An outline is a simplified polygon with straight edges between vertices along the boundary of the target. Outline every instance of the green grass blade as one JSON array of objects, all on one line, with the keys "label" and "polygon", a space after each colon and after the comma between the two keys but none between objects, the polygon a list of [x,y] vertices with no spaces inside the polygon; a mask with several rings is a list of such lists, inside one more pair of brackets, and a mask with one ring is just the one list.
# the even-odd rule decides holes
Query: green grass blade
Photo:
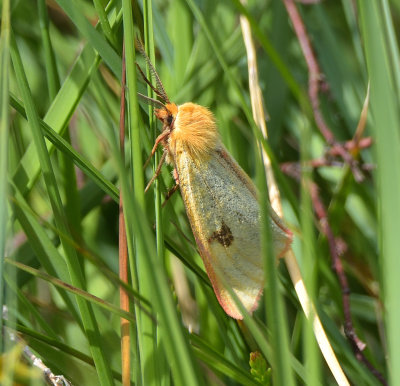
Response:
[{"label": "green grass blade", "polygon": [[400,226],[400,138],[399,129],[400,125],[399,106],[400,101],[391,81],[391,68],[390,64],[391,48],[385,37],[384,30],[384,20],[378,1],[374,0],[367,4],[362,1],[358,1],[361,18],[361,28],[371,88],[371,106],[374,122],[374,136],[376,140],[376,158],[377,164],[376,181],[378,194],[380,255],[381,274],[384,281],[384,293],[386,333],[388,345],[388,364],[390,379],[389,384],[395,384],[400,376],[400,332],[398,328],[400,321],[400,310],[397,306],[398,302],[400,262],[398,255],[400,248],[398,233]]},{"label": "green grass blade", "polygon": [[[150,320],[144,315],[139,314],[140,326],[140,330],[138,327],[138,335],[139,348],[142,361],[142,371],[144,383],[151,385],[157,385],[163,374],[168,374],[168,368],[165,368],[166,362],[164,346],[167,343],[163,342],[162,329],[154,328]],[[153,13],[151,0],[144,0],[143,4],[144,28],[144,41],[146,52],[152,63],[155,63],[155,54],[153,26]],[[161,206],[160,183],[156,180],[153,187],[154,191],[155,222],[156,232],[156,248],[158,261],[162,264],[164,261],[164,244],[162,227]],[[140,259],[138,262],[138,284],[145,295],[150,296],[152,290],[152,286],[146,275],[146,269]],[[148,109],[149,113],[149,127],[154,142],[157,135],[156,128],[156,124],[153,110],[153,106],[149,105]],[[148,362],[157,346],[160,348],[157,351],[157,357],[152,366],[143,367],[143,364]],[[153,171],[154,173],[159,162],[159,152],[155,152],[153,159]],[[146,94],[153,98],[157,96],[148,85]],[[146,75],[149,80],[153,78],[149,69],[146,65]]]},{"label": "green grass blade", "polygon": [[[311,141],[312,133],[311,128],[305,124],[299,127],[301,140],[301,160],[303,167],[301,182],[301,213],[302,255],[304,281],[308,295],[312,304],[316,304],[316,271],[315,267],[317,259],[315,248],[316,243],[313,224],[314,220],[313,215],[313,210],[311,198],[312,186],[313,182],[312,177],[312,171],[306,166],[311,162],[311,157],[309,145]],[[314,322],[312,313],[308,319],[303,315],[304,323],[304,345],[305,366],[308,376],[307,380],[309,384],[316,385],[322,384],[320,377],[320,355],[314,333],[313,326]]]},{"label": "green grass blade", "polygon": [[393,81],[396,85],[397,91],[398,94],[400,91],[400,73],[395,69],[398,69],[400,65],[400,56],[396,34],[390,10],[389,1],[385,0],[381,2],[382,12],[382,20],[386,28],[386,30],[390,60],[393,77]]},{"label": "green grass blade", "polygon": [[53,99],[56,95],[60,87],[60,83],[55,56],[54,53],[50,37],[49,28],[49,20],[45,0],[39,0],[38,3],[39,23],[40,25],[45,56],[46,72],[45,70],[46,75],[50,98]]},{"label": "green grass blade", "polygon": [[[3,183],[0,183],[0,308],[0,331],[2,331],[3,321],[4,290],[3,273],[3,266],[4,262],[3,257],[5,253],[8,218],[7,207],[8,182],[7,174],[8,170],[9,126],[9,79],[10,75],[9,71],[10,45],[10,4],[9,0],[5,0],[2,4],[2,10],[0,40],[0,179]],[[1,339],[0,346],[0,353],[3,353],[3,342]]]},{"label": "green grass blade", "polygon": [[[133,174],[132,178],[135,197],[143,209],[144,201],[144,182],[142,168],[142,162],[140,140],[140,128],[138,115],[139,111],[138,107],[136,75],[135,41],[134,24],[132,14],[132,3],[126,0],[122,0],[122,4],[124,31],[125,66],[126,76],[126,85],[127,89],[125,93],[127,118],[127,126],[130,140],[129,143],[132,170]],[[129,262],[131,269],[131,281],[134,287],[138,289],[145,298],[148,294],[139,285],[139,273],[140,269],[135,258],[138,259],[138,247],[130,235],[132,235],[132,226],[128,218],[126,202],[126,193],[123,191],[124,203],[124,219],[125,219],[129,258]],[[144,382],[145,374],[142,370],[145,362],[141,345],[141,340],[149,338],[142,335],[142,317],[148,320],[148,317],[136,306],[135,308],[137,319],[134,333],[130,333],[131,341],[136,343],[135,351],[138,356],[134,363],[135,373],[135,381],[138,383]],[[150,361],[150,367],[154,366]],[[149,349],[153,348],[155,346],[150,346]],[[136,339],[131,339],[134,335]]]},{"label": "green grass blade", "polygon": [[265,177],[265,170],[260,156],[257,167],[257,185],[259,192],[259,200],[261,216],[261,243],[264,260],[265,289],[266,317],[270,331],[271,351],[271,363],[273,370],[273,379],[275,384],[290,385],[295,385],[290,358],[288,324],[283,302],[283,298],[280,290],[278,273],[276,265],[276,257],[273,248],[271,222],[269,208],[265,203],[269,202],[268,189]]},{"label": "green grass blade", "polygon": [[97,0],[93,0],[94,5],[98,14],[101,26],[104,33],[109,42],[113,45],[114,49],[117,46],[116,41],[116,39],[113,33],[105,10],[101,1]]}]

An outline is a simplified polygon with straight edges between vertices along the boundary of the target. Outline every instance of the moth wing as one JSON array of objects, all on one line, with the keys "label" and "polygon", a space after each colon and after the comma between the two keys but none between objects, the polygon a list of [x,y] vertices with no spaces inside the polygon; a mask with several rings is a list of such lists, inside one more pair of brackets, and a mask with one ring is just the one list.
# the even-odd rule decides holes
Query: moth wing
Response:
[{"label": "moth wing", "polygon": [[[247,175],[233,159],[222,145],[218,146],[208,159],[200,161],[189,153],[182,145],[178,145],[175,150],[174,158],[175,166],[179,179],[180,188],[186,210],[198,248],[214,290],[219,302],[227,314],[236,319],[242,319],[242,315],[225,287],[229,285],[249,312],[254,311],[258,305],[258,301],[263,288],[263,264],[261,252],[260,227],[260,213],[256,190],[253,183]],[[271,224],[275,254],[281,256],[291,243],[291,233],[281,223],[276,213],[271,213]]]}]

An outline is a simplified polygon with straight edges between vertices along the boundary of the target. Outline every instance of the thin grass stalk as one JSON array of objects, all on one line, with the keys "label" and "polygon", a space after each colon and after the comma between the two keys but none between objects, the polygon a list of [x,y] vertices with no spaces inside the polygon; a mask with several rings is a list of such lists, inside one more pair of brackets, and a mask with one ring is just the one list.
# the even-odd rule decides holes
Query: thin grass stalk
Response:
[{"label": "thin grass stalk", "polygon": [[398,306],[398,295],[400,288],[398,277],[400,270],[400,260],[398,256],[400,245],[398,234],[400,227],[400,133],[399,98],[390,76],[392,69],[390,63],[393,56],[392,48],[385,36],[385,20],[382,14],[379,1],[373,0],[367,3],[358,0],[360,14],[361,32],[364,44],[367,67],[370,80],[370,92],[371,110],[374,122],[373,131],[376,142],[376,159],[377,163],[376,182],[378,197],[379,240],[381,276],[383,284],[383,295],[385,311],[386,338],[388,346],[388,360],[389,384],[396,384],[400,378],[400,331],[398,327],[400,323],[400,310]]},{"label": "thin grass stalk", "polygon": [[[122,2],[123,9],[124,31],[125,61],[127,93],[125,93],[127,102],[127,120],[129,137],[130,155],[130,165],[132,169],[133,193],[138,206],[144,211],[144,185],[142,153],[137,94],[135,55],[135,45],[134,22],[132,16],[132,3],[128,0]],[[146,295],[142,291],[139,285],[141,275],[138,265],[138,260],[143,258],[146,254],[138,249],[140,244],[134,236],[133,229],[133,224],[130,224],[125,203],[125,216],[128,247],[130,257],[131,279],[133,286],[137,288],[141,295]],[[142,367],[137,367],[143,365],[142,359],[140,354],[142,333],[141,324],[141,316],[143,314],[139,307],[135,306],[136,322],[136,336],[135,340],[137,344],[134,348],[138,358],[135,362],[135,372],[134,377],[137,383],[143,383],[143,374]]]},{"label": "thin grass stalk", "polygon": [[[157,342],[157,327],[143,314],[139,313],[140,327],[138,338],[141,364],[141,371],[143,383],[150,386],[157,385],[157,381],[160,377],[158,360],[153,360],[156,358]],[[147,54],[152,61],[151,54],[154,58],[154,44],[152,30],[151,5],[151,1],[143,1],[144,44]],[[138,274],[140,293],[151,299],[152,293],[152,287],[151,283],[148,279],[142,255],[138,255],[137,263],[138,267]],[[149,112],[150,130],[155,131],[154,118],[152,106],[148,106]],[[146,75],[148,79],[152,79],[148,68],[146,68]],[[148,85],[147,89],[151,97],[155,97],[154,96]]]},{"label": "thin grass stalk", "polygon": [[[154,192],[156,232],[156,240],[157,254],[160,264],[164,259],[164,251],[165,253],[162,225],[162,219],[161,196],[159,179],[154,180]],[[153,21],[152,0],[144,0],[144,24],[146,28],[145,31],[145,45],[148,56],[155,67],[155,47],[153,27]],[[157,123],[154,114],[154,108],[150,103],[148,107],[149,111],[149,126],[152,132],[152,137],[154,141],[157,136]],[[154,155],[153,172],[155,173],[160,160],[159,154],[157,151]],[[152,89],[148,86],[147,90],[149,97],[156,98]],[[150,69],[146,67],[148,79],[151,79]]]},{"label": "thin grass stalk", "polygon": [[[315,249],[316,243],[313,224],[313,214],[311,196],[312,170],[309,166],[310,156],[311,128],[309,124],[305,122],[299,129],[301,132],[301,163],[302,167],[301,188],[301,217],[302,253],[304,280],[311,304],[315,304],[316,296],[316,266],[317,262]],[[321,384],[320,371],[320,358],[313,329],[313,321],[319,316],[314,313],[315,308],[312,308],[309,317],[306,318],[303,329],[304,342],[303,349],[305,359],[305,363],[309,384],[313,385],[317,385]]]},{"label": "thin grass stalk", "polygon": [[108,40],[112,45],[115,49],[117,46],[117,42],[114,34],[112,30],[108,19],[107,14],[103,6],[103,3],[99,0],[93,0],[94,5],[98,15],[101,26],[102,29],[105,35]]},{"label": "thin grass stalk", "polygon": [[262,157],[259,158],[257,169],[257,186],[259,190],[259,199],[261,211],[261,216],[262,248],[264,259],[265,285],[264,284],[266,311],[266,317],[270,331],[269,338],[271,342],[273,376],[274,382],[278,385],[294,385],[294,378],[290,361],[289,349],[288,326],[284,314],[282,294],[280,293],[278,275],[276,264],[276,258],[272,248],[272,237],[270,225],[270,216],[268,208],[265,204],[268,200],[268,189],[265,178],[265,171],[262,161]]},{"label": "thin grass stalk", "polygon": [[256,381],[250,373],[245,368],[239,367],[235,368],[223,353],[218,352],[211,344],[205,341],[195,334],[191,334],[190,338],[196,355],[201,361],[205,363],[218,373],[220,373],[229,376],[234,381],[244,385],[253,386],[260,386],[260,383]]},{"label": "thin grass stalk", "polygon": [[[136,353],[133,368],[133,372],[135,379],[135,383],[141,383],[140,357],[138,351],[137,336],[139,336],[138,329],[138,312],[140,311],[144,313],[155,323],[157,323],[152,313],[152,308],[150,311],[142,309],[144,304],[151,305],[150,301],[143,297],[138,288],[136,267],[134,259],[130,258],[129,261],[131,272],[131,286],[125,286],[127,285],[120,280],[120,285],[122,284],[127,291],[132,292],[133,290],[138,301],[135,302],[135,323],[130,323],[131,329],[130,333],[131,341],[131,349]],[[119,161],[121,157],[120,146],[117,146],[114,135],[113,128],[113,123],[108,114],[104,114],[108,110],[104,100],[100,97],[102,94],[102,89],[100,84],[96,84],[99,89],[97,102],[103,112],[103,119],[108,123],[105,127],[107,128],[106,137],[111,146],[112,153],[115,157],[111,161]],[[128,252],[128,256],[134,256],[135,252],[133,236],[133,223],[130,219],[131,214],[124,203],[124,209],[125,229],[127,237]],[[117,169],[114,165],[113,169],[120,173],[118,174],[124,173],[123,179],[129,180],[126,175],[127,171],[124,163],[121,169],[119,162]],[[121,195],[124,195],[121,181]],[[133,190],[131,186],[129,186],[129,193]],[[128,71],[126,67],[126,72]]]},{"label": "thin grass stalk", "polygon": [[[4,268],[4,261],[8,220],[7,205],[8,181],[7,175],[8,173],[8,156],[9,142],[8,138],[9,124],[9,83],[10,75],[9,71],[10,51],[10,4],[9,0],[4,0],[2,6],[1,28],[0,43],[0,180],[2,181],[0,184],[0,334],[2,334],[3,328],[4,285],[4,280],[3,276]],[[0,353],[3,353],[3,339],[0,339]]]},{"label": "thin grass stalk", "polygon": [[[164,257],[165,253],[163,232],[162,225],[162,213],[160,185],[158,177],[154,182],[154,197],[155,219],[156,241],[157,256],[159,264],[164,264]],[[148,56],[154,67],[156,66],[155,55],[155,45],[154,36],[153,15],[152,0],[143,0],[144,26],[145,48]],[[156,378],[160,380],[162,376],[167,370],[165,354],[163,347],[162,334],[158,327],[152,331],[154,335],[154,344],[159,347],[156,351],[157,357],[157,365],[155,369]],[[157,124],[155,119],[153,106],[149,103],[148,107],[149,115],[149,125],[154,141],[157,136]],[[154,161],[153,166],[153,173],[155,173],[160,160],[159,154],[157,150],[153,157]],[[154,92],[148,84],[147,92],[150,97],[155,98]],[[150,70],[147,65],[146,70],[146,75],[148,79],[152,79]]]},{"label": "thin grass stalk", "polygon": [[[69,242],[70,234],[68,227],[56,181],[50,159],[41,130],[37,114],[28,84],[20,56],[15,39],[11,34],[11,56],[13,63],[19,88],[22,94],[27,114],[28,120],[32,129],[32,134],[42,170],[48,194],[54,215],[56,225],[59,230],[60,238],[66,257],[72,284],[79,288],[85,288],[85,283],[76,252]],[[98,326],[91,305],[78,296],[76,298],[89,343],[91,352],[96,365],[99,381],[101,385],[112,385],[112,379],[109,365],[101,348],[102,346]]]},{"label": "thin grass stalk", "polygon": [[49,21],[47,9],[45,0],[38,0],[38,5],[39,25],[41,30],[42,40],[44,50],[47,84],[49,92],[50,100],[54,99],[60,87],[60,81],[53,48],[50,37],[49,28]]},{"label": "thin grass stalk", "polygon": [[[249,22],[242,14],[240,17],[242,32],[247,54],[249,81],[249,87],[253,118],[266,141],[268,137],[265,114],[263,106],[263,101],[261,89],[259,85],[259,81],[258,72],[256,52],[253,41]],[[279,191],[273,172],[270,159],[264,148],[262,148],[262,157],[269,189],[269,199],[272,207],[282,217],[283,214],[281,208]],[[241,2],[245,4],[244,0]]]},{"label": "thin grass stalk", "polygon": [[383,20],[386,30],[386,34],[388,42],[390,56],[391,68],[393,76],[393,81],[396,86],[398,95],[400,92],[400,73],[398,70],[400,67],[400,56],[397,38],[396,37],[396,32],[394,27],[389,4],[388,0],[383,0],[381,3]]}]

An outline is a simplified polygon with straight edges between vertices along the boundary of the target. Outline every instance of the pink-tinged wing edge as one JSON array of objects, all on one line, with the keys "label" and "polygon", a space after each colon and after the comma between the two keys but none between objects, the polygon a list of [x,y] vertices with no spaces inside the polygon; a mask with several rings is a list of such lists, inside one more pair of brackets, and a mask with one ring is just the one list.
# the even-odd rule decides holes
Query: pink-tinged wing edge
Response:
[{"label": "pink-tinged wing edge", "polygon": [[[235,303],[231,298],[229,294],[228,297],[223,297],[221,288],[226,288],[223,284],[218,278],[217,274],[214,270],[210,261],[212,258],[208,250],[199,239],[195,231],[193,230],[197,246],[198,246],[199,252],[205,266],[207,274],[210,280],[215,294],[219,303],[225,312],[230,316],[235,319],[243,320],[243,317]],[[255,300],[254,304],[249,311],[251,314],[258,306],[258,301],[262,293],[262,289],[261,289]]]}]

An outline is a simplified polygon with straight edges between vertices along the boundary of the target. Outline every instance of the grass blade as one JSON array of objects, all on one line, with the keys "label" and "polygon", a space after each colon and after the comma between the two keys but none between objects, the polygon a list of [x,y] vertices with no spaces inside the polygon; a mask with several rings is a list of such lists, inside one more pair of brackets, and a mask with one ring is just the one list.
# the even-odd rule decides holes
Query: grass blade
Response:
[{"label": "grass blade", "polygon": [[[5,0],[2,4],[2,10],[0,38],[0,179],[3,183],[0,183],[0,308],[0,331],[2,331],[3,321],[4,290],[3,273],[6,239],[8,219],[7,207],[8,181],[7,175],[8,169],[8,153],[9,143],[8,139],[9,123],[9,110],[8,106],[9,100],[9,79],[10,75],[9,70],[10,38],[10,4],[9,0]],[[0,341],[0,352],[3,353],[3,340]]]},{"label": "grass blade", "polygon": [[400,136],[398,128],[400,127],[399,102],[398,94],[394,90],[390,75],[391,71],[390,58],[394,54],[384,34],[384,19],[378,1],[373,0],[368,5],[361,1],[358,2],[360,10],[362,35],[365,46],[365,54],[370,82],[371,98],[371,106],[374,122],[374,135],[376,139],[376,159],[378,168],[376,174],[378,199],[380,254],[381,275],[384,279],[385,323],[386,323],[389,361],[388,365],[391,385],[400,377],[400,332],[398,328],[400,321],[400,311],[397,305],[399,289],[399,282],[397,273],[400,272],[400,262],[398,255],[400,244],[397,231],[400,226],[400,175]]}]

